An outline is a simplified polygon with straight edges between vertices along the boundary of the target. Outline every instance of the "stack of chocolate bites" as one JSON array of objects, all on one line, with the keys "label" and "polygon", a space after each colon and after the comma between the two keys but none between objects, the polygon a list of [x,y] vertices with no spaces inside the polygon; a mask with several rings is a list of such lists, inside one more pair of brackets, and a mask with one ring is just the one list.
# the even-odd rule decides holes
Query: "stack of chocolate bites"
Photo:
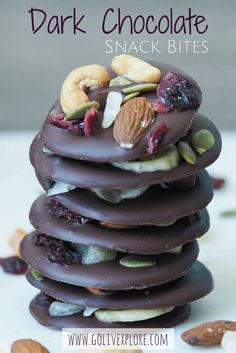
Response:
[{"label": "stack of chocolate bites", "polygon": [[41,130],[32,143],[30,157],[39,181],[46,193],[39,197],[32,206],[29,219],[36,230],[25,237],[21,244],[21,255],[29,265],[27,280],[42,292],[30,303],[31,314],[43,325],[58,329],[65,327],[85,328],[90,327],[116,328],[129,327],[173,327],[185,320],[190,314],[190,303],[208,294],[213,288],[212,276],[205,266],[197,261],[199,249],[196,239],[205,234],[209,227],[209,218],[206,208],[213,195],[211,180],[204,169],[216,160],[221,150],[221,141],[219,133],[212,122],[197,112],[202,101],[200,88],[192,78],[173,67],[159,63],[152,64],[128,55],[121,55],[112,59],[111,70],[99,65],[81,66],[70,73],[63,83],[60,98],[52,107]]}]

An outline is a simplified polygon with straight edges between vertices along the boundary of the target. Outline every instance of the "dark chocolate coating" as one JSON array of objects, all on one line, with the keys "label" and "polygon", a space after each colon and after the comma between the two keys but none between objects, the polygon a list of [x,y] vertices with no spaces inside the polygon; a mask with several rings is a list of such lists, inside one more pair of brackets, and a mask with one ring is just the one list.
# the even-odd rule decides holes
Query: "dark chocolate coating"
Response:
[{"label": "dark chocolate coating", "polygon": [[177,167],[169,171],[160,171],[148,173],[137,173],[116,168],[109,164],[94,164],[89,162],[63,158],[57,155],[52,155],[42,152],[42,144],[38,135],[31,145],[30,154],[31,162],[37,172],[50,180],[65,181],[63,182],[83,188],[137,188],[143,186],[169,182],[181,179],[196,173],[201,169],[206,167],[213,163],[217,158],[221,150],[221,139],[218,131],[212,122],[204,116],[197,114],[192,126],[190,134],[182,140],[191,142],[193,133],[202,129],[207,129],[211,131],[215,137],[215,144],[213,148],[201,156],[197,155],[197,162],[192,165],[182,160]]},{"label": "dark chocolate coating", "polygon": [[[51,125],[47,116],[40,133],[31,144],[30,157],[40,183],[47,192],[53,181],[61,181],[78,187],[74,191],[51,196],[56,200],[74,212],[93,220],[88,224],[74,224],[62,218],[57,218],[48,209],[46,195],[39,197],[31,207],[30,220],[37,231],[26,236],[21,243],[20,250],[22,256],[31,267],[43,274],[46,278],[41,281],[34,280],[29,269],[26,276],[31,284],[55,299],[82,306],[117,309],[147,309],[165,306],[175,306],[174,310],[157,318],[133,323],[115,323],[109,324],[98,321],[94,316],[85,317],[80,313],[65,317],[51,317],[48,312],[49,305],[40,307],[35,298],[30,305],[30,311],[37,321],[46,326],[58,329],[66,327],[90,328],[155,327],[173,327],[185,320],[190,315],[190,302],[206,296],[213,288],[212,276],[205,266],[196,261],[199,250],[196,238],[201,236],[209,229],[209,217],[205,208],[212,198],[213,194],[212,184],[208,175],[203,169],[215,161],[219,155],[221,148],[221,140],[220,135],[214,124],[195,109],[181,112],[170,112],[166,114],[157,114],[155,121],[142,140],[129,150],[122,149],[113,138],[113,126],[89,137],[79,136]],[[134,160],[147,156],[147,144],[150,132],[164,122],[168,123],[168,130],[158,148],[158,152],[181,139],[191,144],[193,133],[201,129],[209,129],[215,137],[215,144],[213,148],[201,156],[197,155],[196,163],[191,165],[182,160],[173,170],[139,174],[113,167],[109,162]],[[119,251],[115,260],[89,265],[76,264],[70,266],[48,262],[44,247],[33,245],[32,237],[39,232],[66,241],[103,247]],[[151,186],[144,194],[137,198],[124,200],[118,204],[112,204],[99,198],[88,189],[94,188],[115,189],[137,188],[143,186]],[[150,255],[156,258],[156,265],[140,268],[129,268],[118,264],[123,252]],[[90,100],[105,101],[107,94],[111,91],[121,92],[122,87],[107,87],[87,91]],[[163,77],[169,70],[182,75],[189,80],[193,86],[197,85],[193,79],[174,67],[159,63],[154,64],[160,68]],[[84,287],[89,287],[112,290],[111,295],[95,295]],[[101,221],[121,225],[128,225],[126,229],[107,228],[94,221]],[[58,99],[51,109],[48,115],[63,113]],[[182,252],[178,254],[165,253],[165,251],[183,244]],[[157,96],[155,91],[141,94],[154,102]],[[178,218],[176,223],[167,227],[157,227],[159,223],[170,221]],[[56,154],[43,153],[41,147],[44,145]],[[99,112],[98,119],[102,122],[104,106]],[[199,214],[194,220],[190,215]],[[166,188],[158,184],[166,184],[170,188]]]},{"label": "dark chocolate coating", "polygon": [[96,295],[84,288],[54,281],[46,277],[43,281],[39,281],[33,278],[29,269],[26,276],[29,282],[36,288],[58,300],[77,305],[99,308],[124,309],[148,309],[157,307],[172,306],[179,306],[199,299],[207,295],[213,288],[213,282],[212,275],[204,265],[197,261],[192,267],[187,274],[179,279],[168,283],[164,285],[142,290],[136,290],[116,291],[109,295]]},{"label": "dark chocolate coating", "polygon": [[115,322],[117,323],[104,323],[98,320],[93,316],[85,317],[80,313],[69,316],[60,317],[56,317],[50,316],[48,312],[49,306],[41,306],[36,303],[36,299],[32,299],[34,300],[30,304],[30,311],[34,318],[41,324],[48,327],[60,330],[63,328],[165,328],[172,327],[176,326],[186,320],[190,313],[190,305],[188,304],[181,306],[175,308],[175,309],[168,313],[152,319],[127,323]]},{"label": "dark chocolate coating", "polygon": [[135,225],[156,225],[169,220],[181,218],[199,211],[206,206],[211,200],[213,196],[213,190],[211,181],[206,171],[203,170],[198,173],[195,187],[190,190],[175,190],[163,188],[157,185],[149,188],[144,194],[137,198],[124,200],[118,204],[112,204],[98,197],[91,191],[84,189],[76,189],[64,194],[59,194],[52,197],[74,212],[89,218],[116,224]]},{"label": "dark chocolate coating", "polygon": [[187,273],[197,258],[199,251],[197,241],[190,242],[184,245],[180,254],[173,254],[165,253],[157,255],[157,262],[154,266],[138,268],[130,268],[120,265],[118,259],[111,261],[98,263],[89,265],[77,264],[69,266],[49,262],[45,254],[44,247],[33,245],[32,237],[36,232],[26,236],[21,243],[20,250],[22,256],[29,265],[47,277],[59,281],[80,286],[117,290],[128,289],[140,289],[162,284],[180,277]]},{"label": "dark chocolate coating", "polygon": [[77,243],[100,246],[106,248],[115,249],[122,252],[136,253],[146,255],[162,253],[169,249],[185,243],[203,235],[209,228],[209,217],[206,209],[200,211],[195,222],[191,222],[188,218],[180,219],[173,225],[166,227],[145,227],[125,229],[119,229],[104,227],[95,223],[79,224],[75,224],[64,219],[55,217],[48,209],[46,195],[42,195],[33,203],[30,213],[30,220],[35,229],[41,232],[59,239]]},{"label": "dark chocolate coating", "polygon": [[[146,155],[148,137],[149,133],[137,144],[133,148],[129,150],[122,149],[116,142],[113,137],[113,126],[107,129],[102,130],[95,135],[87,137],[74,135],[65,130],[56,127],[50,124],[47,117],[41,131],[41,138],[43,143],[52,151],[61,156],[77,159],[105,162],[114,161],[123,161],[136,159]],[[166,122],[169,128],[168,131],[159,147],[160,151],[184,136],[191,126],[193,118],[197,110],[188,110],[181,112],[170,112],[166,114],[158,114],[157,119],[149,130],[151,131],[164,122]],[[154,63],[160,69],[163,77],[169,71],[182,75],[191,81],[192,85],[196,87],[197,83],[192,78],[174,67],[160,63]],[[122,87],[110,87],[106,87],[98,88],[90,91],[89,96],[92,101],[100,92],[107,93],[110,91],[121,91]],[[58,114],[62,113],[60,102],[56,101],[48,114]],[[157,99],[156,91],[143,94],[153,102]],[[101,120],[104,112],[99,112]]]}]

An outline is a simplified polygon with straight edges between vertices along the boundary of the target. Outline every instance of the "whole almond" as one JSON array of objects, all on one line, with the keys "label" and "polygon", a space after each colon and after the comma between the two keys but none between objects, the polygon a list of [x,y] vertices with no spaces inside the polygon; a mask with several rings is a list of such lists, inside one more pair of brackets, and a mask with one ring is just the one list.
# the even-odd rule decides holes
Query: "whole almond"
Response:
[{"label": "whole almond", "polygon": [[140,97],[136,98],[133,98],[123,105],[115,121],[113,130],[113,134],[114,138],[120,146],[125,149],[129,149],[131,148],[140,141],[154,121],[155,115],[156,114],[153,108],[150,100],[144,97]]},{"label": "whole almond", "polygon": [[192,328],[182,333],[181,338],[187,343],[194,346],[210,346],[220,344],[223,336],[226,331],[236,331],[236,322],[232,321],[218,320],[214,321],[205,323],[202,324]]},{"label": "whole almond", "polygon": [[11,347],[11,353],[49,353],[49,351],[43,346],[38,342],[34,340],[30,339],[21,339],[14,342]]}]

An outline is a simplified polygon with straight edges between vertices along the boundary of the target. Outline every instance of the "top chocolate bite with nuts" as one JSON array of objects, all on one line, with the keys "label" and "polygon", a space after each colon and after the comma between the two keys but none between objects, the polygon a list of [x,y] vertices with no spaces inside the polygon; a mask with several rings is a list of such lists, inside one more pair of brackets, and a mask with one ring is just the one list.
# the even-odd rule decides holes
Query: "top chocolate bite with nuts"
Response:
[{"label": "top chocolate bite with nuts", "polygon": [[[109,160],[114,162],[134,160],[161,151],[185,135],[190,128],[195,114],[201,103],[201,92],[196,82],[185,74],[172,67],[159,63],[155,65],[130,55],[125,54],[114,57],[111,63],[111,70],[99,65],[86,65],[73,70],[66,78],[61,89],[60,104],[56,103],[49,114],[49,123],[65,131],[60,132],[50,128],[46,122],[42,130],[41,138],[47,147],[54,152],[71,158],[101,161],[108,161],[106,150],[110,152]],[[60,146],[54,143],[57,134],[61,142]],[[158,136],[153,143],[154,136]],[[67,136],[68,132],[71,137]]]}]

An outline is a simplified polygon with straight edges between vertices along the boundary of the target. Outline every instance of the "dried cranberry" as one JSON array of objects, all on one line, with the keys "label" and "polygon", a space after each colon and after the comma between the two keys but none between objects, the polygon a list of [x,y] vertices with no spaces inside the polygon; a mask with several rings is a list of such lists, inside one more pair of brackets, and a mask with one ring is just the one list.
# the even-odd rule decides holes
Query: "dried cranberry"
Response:
[{"label": "dried cranberry", "polygon": [[65,129],[70,132],[76,135],[84,136],[89,136],[95,134],[98,130],[99,129],[97,116],[98,112],[95,108],[91,108],[86,111],[85,116],[84,118],[81,118],[71,121],[64,120],[65,114],[62,113],[60,114],[49,115],[49,122],[53,125],[60,128]]},{"label": "dried cranberry", "polygon": [[49,261],[53,263],[59,263],[63,264],[70,265],[77,263],[80,263],[81,257],[81,255],[72,250],[70,243],[47,236],[43,234],[35,234],[33,238],[33,243],[38,246],[43,246],[45,250],[45,253]]},{"label": "dried cranberry", "polygon": [[36,233],[38,234],[34,234],[33,239],[33,241],[34,245],[41,246],[45,246],[49,243],[51,238],[45,235],[40,233],[41,234]]},{"label": "dried cranberry", "polygon": [[99,126],[98,125],[98,118],[97,120],[98,111],[93,107],[87,110],[85,115],[83,124],[84,126],[84,132],[85,136],[89,136],[95,134],[98,130]]},{"label": "dried cranberry", "polygon": [[157,148],[161,143],[166,132],[167,132],[168,128],[167,124],[164,122],[162,124],[152,131],[151,132],[148,138],[148,142],[147,151],[149,154],[154,154],[152,153],[156,152]]},{"label": "dried cranberry", "polygon": [[154,104],[154,110],[158,113],[169,113],[167,112],[171,111],[171,109],[161,102],[160,99],[157,99],[155,103]]},{"label": "dried cranberry", "polygon": [[59,263],[69,265],[80,263],[81,257],[81,255],[69,249],[67,249],[63,244],[56,247],[49,247],[46,252],[47,254],[48,260],[53,263]]},{"label": "dried cranberry", "polygon": [[164,78],[162,79],[159,87],[157,91],[158,97],[163,104],[171,109],[178,111],[184,111],[188,109],[195,109],[199,107],[201,103],[202,99],[202,94],[200,89],[197,85],[181,76],[176,74],[172,72],[168,72]]},{"label": "dried cranberry", "polygon": [[49,115],[49,122],[53,125],[59,128],[65,129],[77,135],[84,135],[83,124],[82,122],[81,124],[81,120],[69,121],[63,120],[65,116],[66,115],[62,113],[60,114]]},{"label": "dried cranberry", "polygon": [[68,131],[76,135],[83,136],[84,136],[84,132],[83,123],[77,121],[73,121],[72,123],[71,121],[67,128]]},{"label": "dried cranberry", "polygon": [[21,275],[25,273],[28,267],[24,260],[22,259],[18,256],[12,256],[0,260],[0,263],[4,271],[7,273]]},{"label": "dried cranberry", "polygon": [[73,212],[57,201],[51,198],[48,204],[48,207],[52,214],[59,218],[62,218],[67,219],[67,220],[76,224],[84,224],[88,222],[89,220],[89,219]]},{"label": "dried cranberry", "polygon": [[218,189],[222,188],[225,184],[225,179],[221,178],[219,178],[211,177],[211,179],[213,186],[214,189]]},{"label": "dried cranberry", "polygon": [[35,300],[37,305],[44,306],[48,306],[52,303],[53,299],[53,298],[46,294],[42,292],[41,293],[37,295]]},{"label": "dried cranberry", "polygon": [[66,125],[67,124],[64,124],[68,122],[64,121],[63,120],[65,116],[65,114],[61,113],[63,114],[55,114],[49,115],[49,122],[53,125],[61,128],[65,128],[66,127],[62,127]]}]

